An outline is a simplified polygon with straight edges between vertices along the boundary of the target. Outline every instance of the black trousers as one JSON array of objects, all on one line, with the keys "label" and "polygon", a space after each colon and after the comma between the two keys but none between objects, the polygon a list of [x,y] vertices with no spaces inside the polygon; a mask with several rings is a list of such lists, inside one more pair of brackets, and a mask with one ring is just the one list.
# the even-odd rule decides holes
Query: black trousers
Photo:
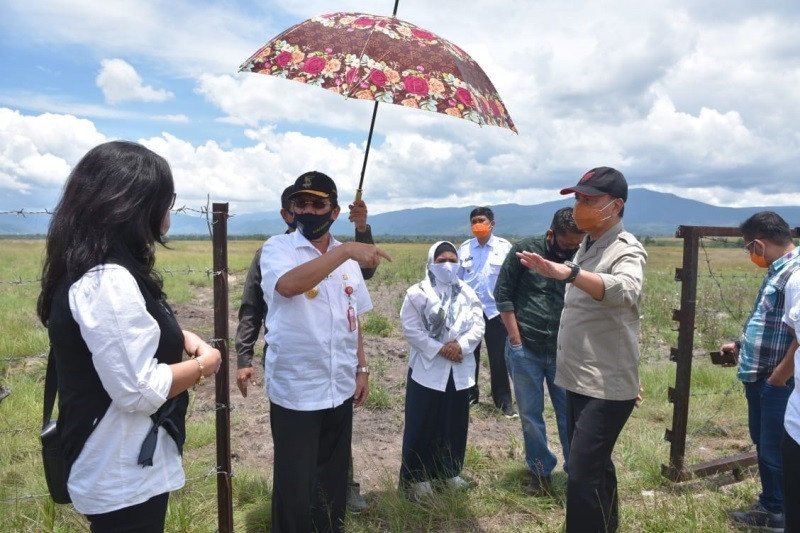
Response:
[{"label": "black trousers", "polygon": [[[505,359],[505,347],[507,332],[500,316],[488,319],[484,313],[485,329],[484,338],[486,345],[489,361],[492,398],[496,407],[501,407],[506,403],[510,404],[512,400],[510,382]],[[475,377],[476,385],[470,389],[469,401],[476,404],[479,399],[479,383],[478,378],[480,366],[480,356],[482,343],[479,343],[474,352],[476,362]]]},{"label": "black trousers", "polygon": [[783,468],[784,516],[785,520],[784,532],[788,533],[800,533],[800,445],[784,430],[783,439],[781,445]]},{"label": "black trousers", "polygon": [[446,479],[459,475],[463,466],[465,456],[469,419],[468,389],[456,391],[451,370],[445,392],[430,389],[413,381],[410,369],[407,378],[401,472],[400,473],[401,484],[437,479]]},{"label": "black trousers", "polygon": [[270,418],[274,447],[272,510],[272,531],[293,533],[315,531],[342,532],[346,506],[347,474],[350,457],[353,410],[351,398],[335,408],[312,411],[295,411],[270,402]]},{"label": "black trousers", "polygon": [[90,529],[92,533],[163,533],[167,508],[169,493],[167,492],[151,498],[143,503],[120,509],[106,513],[86,516],[90,523]]},{"label": "black trousers", "polygon": [[567,391],[567,425],[570,447],[567,469],[568,473],[566,523],[567,533],[616,532],[619,524],[617,481],[615,470],[611,455],[619,435],[634,407],[635,399],[620,401],[598,399]]}]

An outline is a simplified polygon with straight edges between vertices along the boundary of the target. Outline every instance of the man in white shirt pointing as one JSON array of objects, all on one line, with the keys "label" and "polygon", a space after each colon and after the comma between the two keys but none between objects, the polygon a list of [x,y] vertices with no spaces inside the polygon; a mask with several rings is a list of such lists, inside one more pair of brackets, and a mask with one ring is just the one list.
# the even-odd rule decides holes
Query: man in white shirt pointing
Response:
[{"label": "man in white shirt pointing", "polygon": [[267,305],[267,343],[265,388],[270,401],[270,420],[274,446],[272,513],[272,531],[342,531],[344,520],[353,408],[367,401],[369,375],[358,316],[373,308],[360,268],[372,268],[389,255],[373,245],[354,242],[340,243],[328,231],[340,212],[336,187],[331,177],[313,170],[300,176],[290,197],[297,231],[271,237],[264,245],[261,256],[262,288]]}]

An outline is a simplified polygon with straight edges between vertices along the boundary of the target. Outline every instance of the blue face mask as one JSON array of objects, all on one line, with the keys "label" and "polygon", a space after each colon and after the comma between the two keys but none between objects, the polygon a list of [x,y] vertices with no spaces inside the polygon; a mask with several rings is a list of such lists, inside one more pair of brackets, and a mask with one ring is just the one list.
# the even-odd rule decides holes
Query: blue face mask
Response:
[{"label": "blue face mask", "polygon": [[294,213],[294,222],[296,229],[301,232],[304,237],[310,241],[316,240],[326,234],[333,222],[331,216],[332,212],[320,214],[316,214],[306,213],[304,214]]}]

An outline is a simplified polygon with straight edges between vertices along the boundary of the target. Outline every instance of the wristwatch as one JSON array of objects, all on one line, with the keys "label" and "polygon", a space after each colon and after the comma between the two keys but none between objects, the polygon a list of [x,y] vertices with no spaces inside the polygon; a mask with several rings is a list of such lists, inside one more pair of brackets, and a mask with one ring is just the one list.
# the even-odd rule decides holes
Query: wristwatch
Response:
[{"label": "wristwatch", "polygon": [[369,375],[370,373],[369,367],[367,366],[358,366],[356,369],[356,374],[363,373]]},{"label": "wristwatch", "polygon": [[570,261],[565,261],[563,264],[571,269],[569,276],[563,280],[566,283],[571,283],[575,280],[579,273],[581,269],[579,265]]}]

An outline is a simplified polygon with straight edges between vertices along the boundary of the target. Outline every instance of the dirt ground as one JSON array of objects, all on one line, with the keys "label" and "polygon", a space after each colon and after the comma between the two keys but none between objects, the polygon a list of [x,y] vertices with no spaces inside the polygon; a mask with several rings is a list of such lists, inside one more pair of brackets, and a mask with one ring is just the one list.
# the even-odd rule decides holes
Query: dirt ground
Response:
[{"label": "dirt ground", "polygon": [[[353,450],[355,478],[368,500],[371,492],[385,490],[398,480],[401,455],[405,385],[407,369],[408,348],[399,331],[399,309],[406,286],[369,287],[375,310],[390,318],[394,327],[392,335],[386,338],[370,335],[365,335],[365,350],[372,373],[370,377],[371,390],[382,389],[388,393],[391,400],[385,409],[362,407],[355,410],[353,429]],[[231,341],[229,359],[230,377],[229,381],[232,410],[231,448],[234,473],[238,470],[260,470],[270,477],[273,452],[269,421],[269,404],[264,392],[263,369],[260,363],[254,363],[255,383],[249,387],[248,396],[243,398],[236,385],[236,359],[234,345]],[[484,351],[479,381],[481,386],[481,403],[471,409],[468,443],[489,458],[516,458],[524,469],[520,419],[507,419],[492,405],[489,387],[489,371],[486,365],[487,358]],[[199,289],[193,302],[173,306],[182,328],[199,332],[205,339],[213,336],[213,297],[210,289]],[[214,380],[209,380],[198,389],[193,410],[210,409],[214,404]],[[554,420],[550,417],[547,421],[555,454],[560,455]],[[229,338],[235,335],[237,309],[231,306],[229,320]],[[230,295],[238,294],[242,280],[230,277]],[[256,355],[260,353],[261,343],[256,348]]]}]

